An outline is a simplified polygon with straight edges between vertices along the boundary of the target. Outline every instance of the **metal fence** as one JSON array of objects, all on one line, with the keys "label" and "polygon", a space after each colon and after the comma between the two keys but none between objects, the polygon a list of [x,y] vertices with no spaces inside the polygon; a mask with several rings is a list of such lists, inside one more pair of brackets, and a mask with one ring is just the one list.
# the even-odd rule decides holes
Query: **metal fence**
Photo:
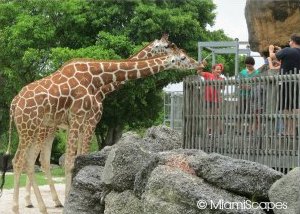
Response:
[{"label": "metal fence", "polygon": [[166,92],[164,96],[164,125],[166,125],[173,129],[181,132],[183,124],[182,125],[183,117],[183,111],[182,113],[183,105],[183,92],[181,91],[174,91],[172,92]]},{"label": "metal fence", "polygon": [[183,111],[183,148],[189,148],[200,149],[208,153],[215,152],[235,158],[244,159],[261,163],[269,166],[281,171],[289,171],[290,169],[300,165],[300,112],[300,106],[299,102],[300,98],[299,88],[300,80],[300,74],[294,74],[290,75],[282,75],[260,76],[249,79],[227,78],[225,80],[205,81],[198,76],[193,76],[189,77],[184,80]]}]

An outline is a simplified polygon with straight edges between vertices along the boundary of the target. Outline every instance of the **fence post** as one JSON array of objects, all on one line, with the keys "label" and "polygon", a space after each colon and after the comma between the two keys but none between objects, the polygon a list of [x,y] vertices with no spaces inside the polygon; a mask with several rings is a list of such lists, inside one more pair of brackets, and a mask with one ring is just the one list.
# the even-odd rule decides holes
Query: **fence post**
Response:
[{"label": "fence post", "polygon": [[170,95],[171,100],[170,113],[170,125],[171,129],[174,129],[174,112],[175,114],[174,107],[174,92],[171,92],[171,97]]}]

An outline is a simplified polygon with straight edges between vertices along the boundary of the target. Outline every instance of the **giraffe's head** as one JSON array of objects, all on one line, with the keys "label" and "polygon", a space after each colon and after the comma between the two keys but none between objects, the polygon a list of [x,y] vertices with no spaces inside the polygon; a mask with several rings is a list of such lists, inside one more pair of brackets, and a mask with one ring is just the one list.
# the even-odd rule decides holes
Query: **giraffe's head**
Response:
[{"label": "giraffe's head", "polygon": [[161,39],[157,40],[159,39],[154,40],[154,41],[151,46],[151,53],[155,55],[158,54],[164,54],[172,52],[171,43],[168,39],[169,35],[167,34],[163,34],[161,38]]},{"label": "giraffe's head", "polygon": [[173,51],[169,54],[168,55],[166,63],[166,69],[175,69],[184,70],[195,69],[199,67],[199,62],[188,56],[183,50],[178,48],[175,44],[172,44],[171,48],[172,50]]},{"label": "giraffe's head", "polygon": [[152,42],[146,46],[141,50],[129,58],[131,60],[138,60],[145,59],[153,57],[162,56],[160,55],[169,54],[171,51],[172,53],[171,43],[168,39],[168,34],[162,34],[164,35],[160,38],[162,39],[157,39]]}]

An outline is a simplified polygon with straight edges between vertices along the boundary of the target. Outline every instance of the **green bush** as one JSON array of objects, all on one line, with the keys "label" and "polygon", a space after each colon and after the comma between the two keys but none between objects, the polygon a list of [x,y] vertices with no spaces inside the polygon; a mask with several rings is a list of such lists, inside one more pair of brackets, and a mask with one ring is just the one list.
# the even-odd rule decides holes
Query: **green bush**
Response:
[{"label": "green bush", "polygon": [[55,136],[52,148],[51,157],[51,162],[57,164],[58,164],[60,156],[65,153],[67,138],[67,134],[65,130],[60,130],[58,131],[57,131]]}]

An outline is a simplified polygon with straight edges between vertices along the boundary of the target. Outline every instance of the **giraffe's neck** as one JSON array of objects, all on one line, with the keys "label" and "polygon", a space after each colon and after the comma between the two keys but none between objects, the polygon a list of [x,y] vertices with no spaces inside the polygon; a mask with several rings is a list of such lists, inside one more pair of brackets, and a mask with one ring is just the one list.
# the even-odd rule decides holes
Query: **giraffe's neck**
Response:
[{"label": "giraffe's neck", "polygon": [[114,82],[119,81],[119,82],[129,80],[143,78],[152,75],[168,68],[167,57],[169,56],[165,55],[163,56],[157,57],[145,60],[125,61],[126,60],[118,61],[109,61],[89,60],[83,59],[70,62],[63,67],[59,72],[64,76],[70,78],[76,78],[78,82],[88,87],[91,83],[96,89],[104,85]]},{"label": "giraffe's neck", "polygon": [[119,81],[123,81],[137,79],[146,77],[157,73],[166,69],[167,65],[166,61],[167,57],[166,56],[164,57],[159,57],[146,60],[131,61],[125,62],[121,62],[116,64],[116,68],[114,68],[113,64],[107,65],[108,64],[103,64],[101,65],[107,68],[102,70],[104,71],[98,75],[103,82],[103,85],[107,84],[111,82]]}]

